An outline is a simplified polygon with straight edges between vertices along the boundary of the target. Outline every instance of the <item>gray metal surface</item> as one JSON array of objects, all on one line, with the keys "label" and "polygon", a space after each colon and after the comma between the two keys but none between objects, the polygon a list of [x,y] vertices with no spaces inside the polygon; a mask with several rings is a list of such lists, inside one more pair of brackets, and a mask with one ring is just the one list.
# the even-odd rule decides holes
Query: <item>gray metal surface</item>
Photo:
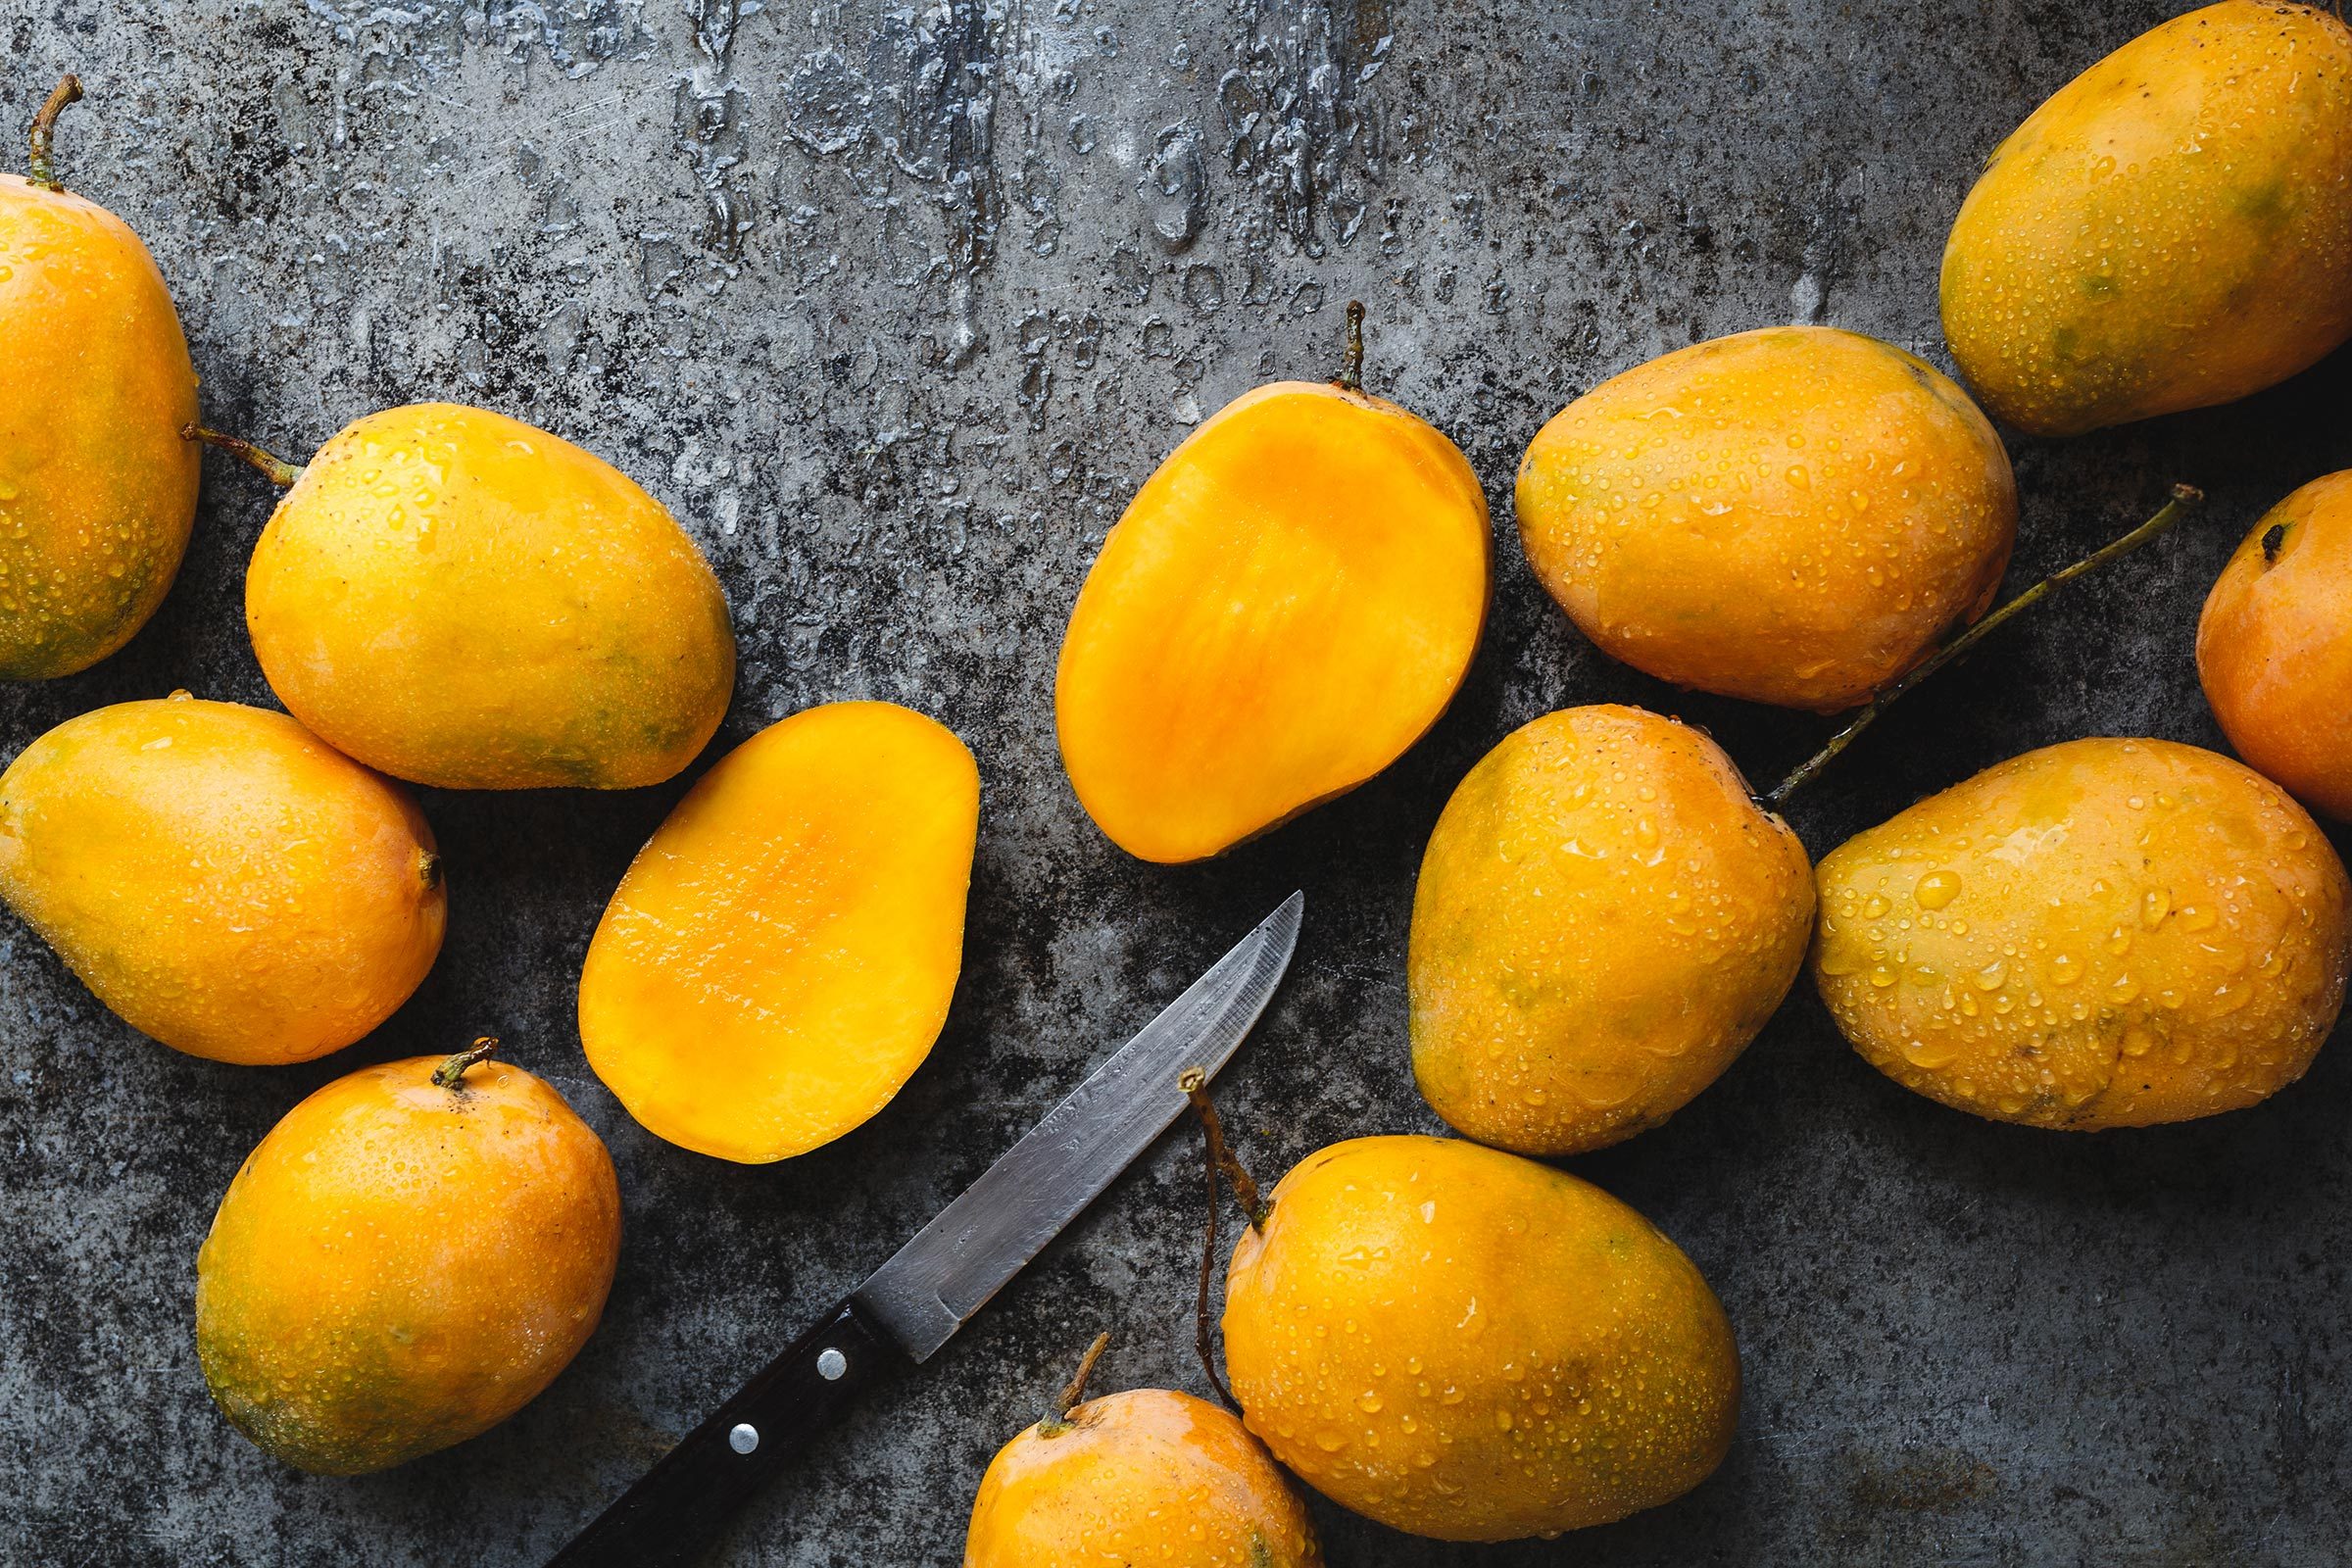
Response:
[{"label": "gray metal surface", "polygon": [[[964,975],[940,1046],[885,1113],[823,1152],[760,1169],[690,1155],[640,1130],[583,1066],[572,989],[595,919],[633,853],[692,779],[625,796],[424,794],[450,871],[451,934],[434,975],[374,1039],[286,1071],[222,1068],[136,1039],[12,919],[0,922],[0,1562],[127,1567],[535,1565],[771,1351],[969,1184],[1133,1019],[1296,886],[1314,906],[1292,972],[1219,1099],[1262,1180],[1338,1137],[1435,1128],[1406,1067],[1401,963],[1415,864],[1446,791],[1512,725],[1564,703],[1629,699],[1705,723],[1757,777],[1775,777],[1827,732],[1822,720],[1677,694],[1597,657],[1531,580],[1512,532],[1512,466],[1543,418],[1604,375],[1695,338],[1800,318],[1875,332],[1946,365],[1935,311],[1941,238],[1984,154],[2049,90],[2175,7],[2163,1],[1228,0],[1194,8],[1097,0],[752,5],[719,0],[235,4],[228,0],[0,0],[0,84],[13,122],[70,66],[91,89],[60,133],[68,180],[139,227],[180,300],[214,421],[302,455],[357,414],[423,396],[481,402],[584,442],[652,486],[696,534],[727,582],[745,656],[734,710],[712,754],[814,700],[887,696],[935,713],[974,746],[985,793]],[[1673,1122],[1573,1166],[1651,1214],[1708,1273],[1738,1325],[1747,1379],[1739,1442],[1721,1473],[1677,1505],[1546,1546],[1429,1546],[1317,1506],[1335,1565],[2329,1565],[2352,1539],[2352,1049],[2341,1030],[2306,1081],[2258,1109],[2184,1128],[2073,1138],[1983,1124],[1897,1090],[1851,1054],[1803,985],[1742,1061]],[[1054,758],[1050,672],[1065,615],[1104,529],[1191,422],[1264,377],[1329,372],[1348,297],[1370,307],[1368,381],[1451,433],[1484,479],[1496,521],[1496,598],[1480,661],[1446,719],[1386,776],[1212,864],[1171,871],[1127,859],[1083,817]],[[213,1412],[188,1343],[194,1252],[235,1165],[297,1098],[366,1061],[445,1050],[486,1031],[558,1086],[609,1141],[624,1184],[624,1257],[604,1324],[571,1370],[514,1421],[456,1450],[357,1482],[302,1477],[265,1460]],[[2062,443],[2013,439],[2026,509],[2013,583],[2038,575],[2151,512],[2177,477],[2213,495],[2182,532],[2072,592],[1903,704],[1790,810],[1815,853],[1984,763],[2089,732],[2218,742],[2189,662],[2194,611],[2239,530],[2297,482],[2352,464],[2352,364],[2342,357],[2246,404]],[[923,1370],[866,1409],[739,1522],[718,1559],[736,1568],[950,1568],[982,1467],[1109,1327],[1099,1386],[1204,1387],[1190,1355],[1200,1180],[1197,1140],[1168,1137]],[[0,754],[95,704],[170,691],[267,703],[239,613],[242,564],[271,503],[257,477],[211,458],[195,544],[172,598],[128,650],[78,678],[0,692]]]},{"label": "gray metal surface", "polygon": [[1295,953],[1304,898],[1296,892],[1061,1102],[852,1295],[919,1362],[932,1355],[1166,1129],[1188,1106],[1178,1078],[1192,1068],[1213,1080],[1262,1014]]}]

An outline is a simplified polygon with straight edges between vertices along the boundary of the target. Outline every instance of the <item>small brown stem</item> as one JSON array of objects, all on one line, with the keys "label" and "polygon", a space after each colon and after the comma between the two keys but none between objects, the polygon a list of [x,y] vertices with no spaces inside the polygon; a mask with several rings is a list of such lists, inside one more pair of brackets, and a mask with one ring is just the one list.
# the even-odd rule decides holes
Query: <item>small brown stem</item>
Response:
[{"label": "small brown stem", "polygon": [[84,95],[76,74],[69,73],[62,77],[34,118],[30,129],[29,183],[54,193],[63,193],[65,187],[55,174],[53,138],[56,122],[64,110]]},{"label": "small brown stem", "polygon": [[1909,689],[1967,653],[2010,618],[2071,582],[2169,532],[2203,497],[2201,490],[2186,484],[2175,484],[2167,504],[2144,522],[2096,551],[2038,581],[1970,626],[1876,695],[1823,748],[1763,796],[1760,803],[1776,809],[1814,778]]},{"label": "small brown stem", "polygon": [[1358,393],[1362,392],[1362,373],[1364,351],[1362,330],[1365,309],[1359,300],[1350,300],[1346,308],[1347,333],[1342,370],[1334,383],[1345,391]]},{"label": "small brown stem", "polygon": [[1200,1068],[1186,1068],[1178,1082],[1200,1123],[1209,1157],[1239,1200],[1252,1229],[1262,1232],[1269,1210],[1260,1196],[1259,1190],[1228,1145],[1217,1111],[1206,1091],[1206,1074]]},{"label": "small brown stem", "polygon": [[463,1076],[466,1071],[489,1057],[501,1046],[498,1037],[484,1036],[477,1038],[468,1050],[448,1055],[432,1074],[430,1081],[435,1086],[454,1091],[463,1091]]},{"label": "small brown stem", "polygon": [[2261,545],[2266,564],[2275,563],[2283,544],[2286,532],[2285,524],[2273,524],[2262,536]]},{"label": "small brown stem", "polygon": [[1073,1375],[1059,1392],[1048,1413],[1038,1424],[1039,1435],[1047,1437],[1057,1436],[1071,1429],[1070,1414],[1083,1399],[1086,1386],[1102,1356],[1110,1343],[1111,1335],[1106,1331],[1100,1333],[1083,1355]]},{"label": "small brown stem", "polygon": [[417,873],[422,887],[428,892],[438,888],[442,879],[442,865],[439,856],[430,850],[419,850],[416,864]]},{"label": "small brown stem", "polygon": [[192,423],[182,427],[180,434],[184,440],[196,441],[228,452],[249,465],[280,488],[290,487],[300,478],[304,470],[302,466],[284,462],[249,441]]}]

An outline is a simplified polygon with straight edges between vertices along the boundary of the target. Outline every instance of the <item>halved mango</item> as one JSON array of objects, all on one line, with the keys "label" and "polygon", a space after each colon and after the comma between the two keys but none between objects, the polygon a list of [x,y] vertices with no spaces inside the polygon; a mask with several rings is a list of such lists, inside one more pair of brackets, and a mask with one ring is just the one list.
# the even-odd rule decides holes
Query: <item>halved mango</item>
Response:
[{"label": "halved mango", "polygon": [[849,702],[816,707],[771,725],[731,752],[695,786],[637,856],[611,902],[590,946],[579,988],[579,1029],[591,1066],[636,1119],[662,1138],[707,1154],[749,1163],[770,1162],[810,1151],[860,1125],[884,1106],[928,1054],[944,1023],[960,965],[965,904],[976,839],[979,780],[970,751],[937,721],[886,702]]},{"label": "halved mango", "polygon": [[1174,863],[1212,857],[1367,780],[1394,761],[1436,722],[1465,675],[1477,647],[1489,597],[1489,519],[1484,494],[1463,455],[1438,430],[1399,407],[1337,385],[1280,381],[1245,394],[1202,424],[1152,475],[1109,535],[1079,596],[1059,656],[1055,711],[1064,765],[1082,805],[1111,840],[1141,859]]}]

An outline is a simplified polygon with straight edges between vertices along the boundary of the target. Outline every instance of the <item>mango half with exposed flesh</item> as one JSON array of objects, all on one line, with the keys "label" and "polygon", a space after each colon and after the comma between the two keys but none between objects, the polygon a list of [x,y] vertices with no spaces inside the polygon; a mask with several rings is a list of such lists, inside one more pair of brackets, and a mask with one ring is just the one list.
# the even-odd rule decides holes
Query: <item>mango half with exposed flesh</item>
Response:
[{"label": "mango half with exposed flesh", "polygon": [[933,719],[885,702],[846,702],[811,709],[763,729],[715,764],[672,811],[621,879],[591,943],[579,988],[579,1028],[591,1066],[641,1124],[676,1145],[752,1164],[798,1155],[858,1127],[881,1109],[927,1055],[944,1024],[960,966],[965,905],[977,831],[979,777],[970,752]]},{"label": "mango half with exposed flesh", "polygon": [[1390,765],[1437,721],[1465,675],[1477,646],[1489,597],[1489,520],[1483,493],[1463,455],[1436,429],[1397,406],[1338,385],[1281,381],[1245,394],[1200,425],[1151,476],[1106,540],[1081,591],[1060,651],[1054,705],[1063,762],[1081,804],[1111,841],[1143,859],[1175,863],[1212,857],[1359,784]]}]

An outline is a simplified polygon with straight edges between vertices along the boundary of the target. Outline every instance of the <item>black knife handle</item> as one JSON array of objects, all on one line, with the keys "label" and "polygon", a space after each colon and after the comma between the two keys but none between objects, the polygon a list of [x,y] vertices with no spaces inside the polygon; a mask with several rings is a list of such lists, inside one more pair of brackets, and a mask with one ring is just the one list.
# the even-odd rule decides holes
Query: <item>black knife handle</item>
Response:
[{"label": "black knife handle", "polygon": [[894,1371],[913,1364],[910,1357],[847,1300],[748,1382],[548,1563],[548,1568],[668,1568],[693,1562],[749,1496],[831,1424],[853,1400]]}]

